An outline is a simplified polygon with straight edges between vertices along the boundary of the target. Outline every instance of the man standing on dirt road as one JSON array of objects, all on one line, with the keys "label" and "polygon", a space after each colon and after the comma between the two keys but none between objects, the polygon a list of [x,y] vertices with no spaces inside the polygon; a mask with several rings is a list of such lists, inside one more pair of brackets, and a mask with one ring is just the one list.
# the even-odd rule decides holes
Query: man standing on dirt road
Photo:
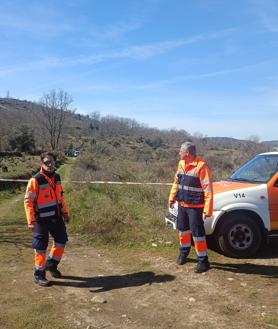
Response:
[{"label": "man standing on dirt road", "polygon": [[178,266],[186,263],[186,258],[189,252],[191,245],[191,233],[193,238],[195,250],[197,254],[197,265],[195,269],[195,273],[201,273],[206,271],[211,267],[208,260],[206,239],[203,219],[212,215],[213,205],[213,196],[211,174],[209,167],[196,153],[196,146],[190,142],[186,142],[181,145],[179,154],[180,158],[177,170],[169,197],[169,205],[172,209],[176,200],[178,203],[178,209],[177,228],[179,232],[180,251],[177,261]]},{"label": "man standing on dirt road", "polygon": [[[34,250],[34,256],[35,266],[34,279],[36,283],[42,286],[46,286],[50,283],[46,278],[45,271],[49,271],[54,278],[59,278],[63,275],[57,268],[64,252],[65,245],[67,241],[67,235],[65,223],[69,222],[68,212],[63,195],[60,176],[55,171],[55,164],[56,158],[54,154],[50,152],[46,152],[41,155],[41,170],[29,180],[26,191],[24,200],[24,204],[28,227],[32,232],[32,246]],[[54,240],[48,257],[46,260],[46,252],[49,240],[49,232]]]}]

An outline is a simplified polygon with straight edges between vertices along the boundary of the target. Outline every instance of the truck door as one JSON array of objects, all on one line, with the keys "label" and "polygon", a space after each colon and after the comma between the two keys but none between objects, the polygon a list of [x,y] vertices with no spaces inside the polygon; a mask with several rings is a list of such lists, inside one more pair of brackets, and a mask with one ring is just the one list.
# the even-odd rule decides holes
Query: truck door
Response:
[{"label": "truck door", "polygon": [[278,172],[276,172],[276,173],[268,183],[268,192],[269,204],[270,218],[271,230],[278,230]]}]

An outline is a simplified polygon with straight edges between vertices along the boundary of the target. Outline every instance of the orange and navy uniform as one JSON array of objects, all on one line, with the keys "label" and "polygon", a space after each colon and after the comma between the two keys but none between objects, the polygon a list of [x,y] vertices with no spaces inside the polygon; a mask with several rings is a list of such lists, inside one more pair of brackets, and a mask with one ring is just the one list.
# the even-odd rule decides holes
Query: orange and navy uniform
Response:
[{"label": "orange and navy uniform", "polygon": [[178,218],[177,226],[179,230],[179,238],[181,251],[191,247],[191,233],[193,238],[195,248],[198,258],[203,259],[207,256],[207,249],[205,233],[203,223],[203,213],[208,217],[212,215],[213,207],[213,197],[211,173],[207,164],[197,155],[192,162],[188,163],[183,160],[179,160],[178,168],[174,178],[174,182],[169,197],[169,203],[173,203],[177,201],[179,205]]},{"label": "orange and navy uniform", "polygon": [[213,201],[212,184],[211,173],[209,168],[207,164],[197,155],[193,162],[187,163],[183,160],[179,160],[178,169],[174,178],[174,182],[170,194],[169,199],[169,203],[173,202],[178,201],[179,205],[185,207],[200,208],[204,208],[204,212],[209,218],[212,214],[213,208]]},{"label": "orange and navy uniform", "polygon": [[49,254],[47,262],[59,262],[62,257],[67,239],[66,228],[62,216],[68,213],[67,207],[63,195],[60,176],[56,173],[50,178],[42,170],[29,180],[26,191],[24,200],[24,204],[27,221],[27,223],[35,225],[32,240],[32,244],[35,254],[35,270],[44,270],[46,263],[46,250],[48,245],[49,233],[53,236],[54,241]]},{"label": "orange and navy uniform", "polygon": [[63,195],[60,176],[56,172],[52,178],[51,178],[44,174],[42,170],[29,180],[26,191],[24,201],[26,216],[28,224],[34,224],[37,219],[45,220],[54,219],[62,216],[68,212]]}]

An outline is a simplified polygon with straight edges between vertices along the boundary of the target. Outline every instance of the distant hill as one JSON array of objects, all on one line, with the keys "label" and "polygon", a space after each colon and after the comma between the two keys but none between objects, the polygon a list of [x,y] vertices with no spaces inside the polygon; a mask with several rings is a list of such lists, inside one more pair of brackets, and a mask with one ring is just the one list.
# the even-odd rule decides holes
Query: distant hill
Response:
[{"label": "distant hill", "polygon": [[262,144],[269,145],[267,146],[278,148],[278,140],[273,140],[271,141],[263,141]]},{"label": "distant hill", "polygon": [[[6,150],[8,146],[8,137],[14,129],[21,126],[25,126],[31,129],[34,133],[35,138],[38,147],[43,147],[46,139],[42,127],[42,125],[39,119],[41,115],[42,107],[39,103],[32,102],[25,100],[21,100],[10,98],[0,98],[0,150]],[[68,136],[80,136],[81,131],[85,132],[89,127],[88,116],[83,116],[79,114],[71,113],[67,113],[64,132],[64,140],[68,140]]]},{"label": "distant hill", "polygon": [[[237,150],[250,149],[250,144],[252,149],[256,150],[257,146],[261,149],[264,145],[265,149],[278,146],[278,141],[267,141],[258,144],[254,142],[227,137],[212,137],[198,138],[192,136],[184,130],[174,130],[176,129],[163,130],[148,127],[144,124],[140,124],[133,119],[124,118],[109,116],[102,117],[99,112],[93,112],[89,115],[84,115],[72,112],[67,113],[60,146],[60,150],[92,148],[93,143],[101,139],[106,139],[115,144],[122,143],[124,139],[129,143],[136,145],[136,143],[143,143],[148,145],[154,149],[161,147],[171,148],[177,150],[183,141],[191,140],[197,144],[198,150],[202,152],[206,149],[233,149]],[[9,136],[15,128],[22,126],[26,126],[33,131],[36,143],[36,150],[45,149],[49,148],[47,136],[41,121],[39,118],[42,112],[42,106],[38,103],[22,100],[10,98],[0,98],[0,151],[4,151],[11,150],[8,142]]]},{"label": "distant hill", "polygon": [[228,137],[206,137],[202,139],[206,144],[218,146],[227,147],[229,148],[234,147],[243,143],[246,143],[246,140],[242,140]]},{"label": "distant hill", "polygon": [[[136,140],[141,143],[146,143],[155,149],[166,144],[172,147],[177,148],[184,141],[193,138],[184,130],[177,130],[173,129],[167,130],[160,130],[156,128],[148,128],[145,124],[141,124],[132,119],[116,117],[110,115],[102,117],[99,112],[92,112],[89,116],[71,112],[66,114],[66,119],[60,149],[65,150],[74,148],[81,149],[87,144],[93,145],[97,139],[116,139],[127,138],[130,143]],[[42,106],[37,103],[28,101],[9,98],[0,98],[0,151],[10,150],[8,140],[9,136],[16,127],[25,126],[33,130],[37,149],[48,149],[47,140],[43,126],[39,118],[42,113]]]},{"label": "distant hill", "polygon": [[[16,127],[20,125],[24,125],[28,126],[32,128],[38,128],[37,115],[41,110],[42,106],[38,103],[28,101],[9,98],[0,98],[0,129],[7,130]],[[72,113],[68,113],[67,127],[75,127],[80,129],[88,126],[88,123],[86,123],[88,116]]]},{"label": "distant hill", "polygon": [[[230,137],[204,137],[206,138],[202,138],[203,143],[211,147],[235,148],[237,148],[243,145],[241,144],[248,144],[246,143],[253,144],[257,144],[256,142],[232,138]],[[273,149],[278,148],[278,140],[274,140],[272,141],[264,141],[257,143],[263,145],[264,145],[270,149]]]}]

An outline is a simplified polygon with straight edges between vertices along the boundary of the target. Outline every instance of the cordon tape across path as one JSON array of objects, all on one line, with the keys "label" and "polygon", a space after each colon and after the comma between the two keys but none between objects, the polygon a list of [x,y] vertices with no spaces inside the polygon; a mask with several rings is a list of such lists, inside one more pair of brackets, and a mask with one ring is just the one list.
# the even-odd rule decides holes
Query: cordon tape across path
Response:
[{"label": "cordon tape across path", "polygon": [[[67,181],[66,180],[62,182],[64,183],[68,183],[85,184],[105,184],[124,185],[163,185],[168,186],[172,185],[172,183],[152,182],[129,182],[113,181],[109,181],[103,180],[105,181],[79,181],[75,180]],[[20,179],[16,179],[0,178],[0,181],[7,182],[19,182],[26,183],[30,180]]]}]

